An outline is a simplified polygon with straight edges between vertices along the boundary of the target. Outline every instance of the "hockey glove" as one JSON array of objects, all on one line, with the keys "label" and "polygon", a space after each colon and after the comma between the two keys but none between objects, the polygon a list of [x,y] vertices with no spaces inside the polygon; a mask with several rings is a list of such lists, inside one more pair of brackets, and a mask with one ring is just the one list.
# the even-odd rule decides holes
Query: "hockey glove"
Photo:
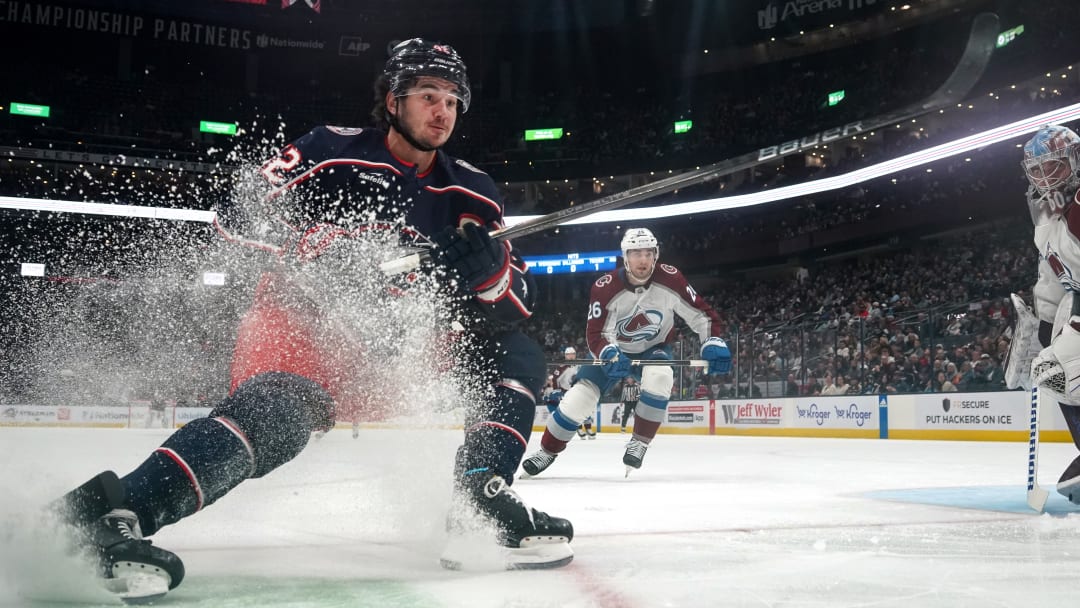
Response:
[{"label": "hockey glove", "polygon": [[505,245],[492,238],[486,229],[474,223],[466,223],[460,231],[451,226],[433,236],[435,246],[431,254],[435,261],[444,267],[452,270],[464,280],[468,287],[484,300],[495,300],[502,296],[510,287],[511,280],[510,259]]},{"label": "hockey glove", "polygon": [[702,344],[701,353],[701,357],[708,362],[707,374],[725,374],[731,371],[731,353],[725,341],[717,337],[711,337]]},{"label": "hockey glove", "polygon": [[1080,405],[1080,316],[1072,316],[1055,338],[1050,346],[1043,349],[1032,361],[1032,382],[1056,394],[1059,401],[1068,405]]},{"label": "hockey glove", "polygon": [[609,344],[602,349],[598,356],[602,369],[609,379],[616,380],[624,378],[629,375],[631,370],[632,360],[628,357],[614,344]]}]

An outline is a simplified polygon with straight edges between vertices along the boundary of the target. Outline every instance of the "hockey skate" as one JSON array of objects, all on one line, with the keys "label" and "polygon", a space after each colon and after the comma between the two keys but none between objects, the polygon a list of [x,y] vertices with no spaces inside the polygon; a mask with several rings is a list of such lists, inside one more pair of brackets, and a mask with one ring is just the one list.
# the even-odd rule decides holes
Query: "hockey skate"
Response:
[{"label": "hockey skate", "polygon": [[520,477],[522,479],[528,479],[537,476],[551,465],[557,457],[557,454],[553,454],[540,450],[523,461],[521,466],[524,471]]},{"label": "hockey skate", "polygon": [[623,462],[626,467],[626,477],[628,477],[631,471],[636,469],[640,469],[645,454],[648,448],[649,444],[642,441],[636,438],[632,438],[628,443],[623,458]]},{"label": "hockey skate", "polygon": [[474,531],[477,525],[495,528],[496,542],[503,548],[499,557],[499,567],[507,569],[547,569],[560,567],[570,563],[573,558],[573,552],[569,544],[573,537],[573,526],[568,520],[552,516],[527,506],[509,486],[503,477],[486,472],[466,477],[455,491],[455,508],[448,520],[450,541],[440,560],[442,567],[452,570],[465,569],[474,552],[467,545],[467,534]]},{"label": "hockey skate", "polygon": [[124,487],[114,473],[108,471],[87,482],[52,505],[52,509],[59,519],[71,526],[73,539],[78,550],[95,562],[105,588],[127,603],[145,603],[158,599],[180,584],[185,574],[183,563],[175,554],[155,546],[148,540],[143,539],[137,517],[132,511],[123,508]]},{"label": "hockey skate", "polygon": [[587,430],[587,436],[589,440],[595,440],[597,435],[596,431],[591,429]]},{"label": "hockey skate", "polygon": [[584,426],[579,426],[577,430],[577,436],[580,438],[585,438],[587,434],[585,429]]},{"label": "hockey skate", "polygon": [[1071,502],[1075,504],[1080,504],[1080,455],[1065,469],[1056,486],[1057,491],[1064,496]]}]

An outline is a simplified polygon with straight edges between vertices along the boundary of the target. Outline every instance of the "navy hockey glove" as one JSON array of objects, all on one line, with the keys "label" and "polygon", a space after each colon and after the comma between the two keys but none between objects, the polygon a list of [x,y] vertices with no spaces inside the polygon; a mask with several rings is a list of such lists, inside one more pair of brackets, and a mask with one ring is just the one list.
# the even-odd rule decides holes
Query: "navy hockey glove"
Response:
[{"label": "navy hockey glove", "polygon": [[725,374],[731,371],[731,353],[725,341],[717,337],[711,337],[702,344],[701,353],[701,357],[708,362],[707,374]]},{"label": "navy hockey glove", "polygon": [[457,273],[466,283],[470,289],[486,300],[496,300],[510,288],[511,279],[510,260],[506,246],[492,237],[485,228],[474,223],[466,223],[460,232],[452,226],[432,236],[435,246],[431,254],[437,263]]},{"label": "navy hockey glove", "polygon": [[632,360],[623,353],[618,347],[613,344],[609,344],[600,351],[598,358],[601,362],[602,369],[609,379],[616,380],[624,378],[629,375],[631,370]]}]

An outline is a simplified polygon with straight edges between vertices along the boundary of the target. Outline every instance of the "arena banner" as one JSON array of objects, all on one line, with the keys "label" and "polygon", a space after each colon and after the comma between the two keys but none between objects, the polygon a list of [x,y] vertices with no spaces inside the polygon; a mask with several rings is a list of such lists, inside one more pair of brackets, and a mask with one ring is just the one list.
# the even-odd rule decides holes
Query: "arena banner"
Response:
[{"label": "arena banner", "polygon": [[[865,437],[878,437],[879,421],[879,398],[873,395],[854,395],[850,396],[822,396],[805,399],[792,399],[791,426],[796,429],[808,429],[824,431],[844,430],[853,431],[866,431]],[[836,436],[846,433],[821,433]]]},{"label": "arena banner", "polygon": [[302,55],[364,56],[372,46],[371,32],[357,32],[349,19],[310,19],[316,13],[274,12],[258,15],[243,7],[233,7],[229,10],[198,10],[187,2],[130,3],[126,6],[118,6],[113,2],[97,2],[98,6],[88,6],[86,0],[78,3],[60,1],[42,2],[27,0],[0,1],[0,27],[23,29],[36,32],[38,36],[80,34],[129,38],[135,40],[214,48],[243,52],[254,51],[282,51]]},{"label": "arena banner", "polygon": [[915,429],[983,431],[1022,431],[1027,433],[1029,406],[1027,393],[999,392],[1001,393],[943,393],[915,395]]}]

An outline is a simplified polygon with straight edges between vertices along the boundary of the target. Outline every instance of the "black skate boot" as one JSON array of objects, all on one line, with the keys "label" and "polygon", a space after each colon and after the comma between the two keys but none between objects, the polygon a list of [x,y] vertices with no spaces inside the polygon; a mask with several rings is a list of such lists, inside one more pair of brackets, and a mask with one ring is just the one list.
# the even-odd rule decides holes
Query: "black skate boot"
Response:
[{"label": "black skate boot", "polygon": [[175,554],[152,545],[150,541],[143,539],[136,514],[123,506],[125,495],[123,485],[113,472],[107,471],[84,484],[52,505],[54,513],[73,528],[73,539],[80,551],[96,562],[99,575],[103,578],[105,588],[128,603],[141,603],[156,600],[180,584],[184,577],[184,565]]},{"label": "black skate boot", "polygon": [[632,470],[640,469],[645,454],[648,448],[649,444],[633,437],[628,443],[623,458],[623,462],[626,467],[626,476],[628,476]]},{"label": "black skate boot", "polygon": [[525,472],[519,477],[522,479],[528,479],[537,476],[551,465],[557,457],[557,454],[553,454],[541,450],[522,461],[522,468]]},{"label": "black skate boot", "polygon": [[567,520],[527,507],[501,476],[488,473],[481,473],[466,477],[455,492],[455,511],[448,520],[451,542],[441,559],[442,567],[453,570],[463,569],[462,558],[468,554],[467,549],[459,545],[470,524],[481,523],[495,526],[496,542],[504,548],[503,559],[505,569],[545,569],[561,567],[572,562],[573,552],[569,544],[573,537],[573,525]]},{"label": "black skate boot", "polygon": [[1064,496],[1071,502],[1075,504],[1080,504],[1080,455],[1065,469],[1056,486],[1057,491]]}]

